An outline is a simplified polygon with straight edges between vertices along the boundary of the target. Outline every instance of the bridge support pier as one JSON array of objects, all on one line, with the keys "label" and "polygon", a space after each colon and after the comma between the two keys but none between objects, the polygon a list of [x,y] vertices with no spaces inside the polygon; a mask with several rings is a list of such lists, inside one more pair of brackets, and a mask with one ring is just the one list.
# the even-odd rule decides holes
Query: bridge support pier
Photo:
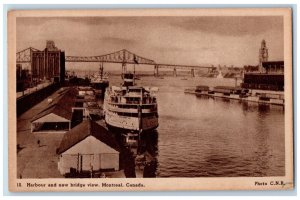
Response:
[{"label": "bridge support pier", "polygon": [[191,77],[195,77],[195,74],[194,69],[191,69]]},{"label": "bridge support pier", "polygon": [[122,75],[126,73],[127,72],[126,63],[122,63]]},{"label": "bridge support pier", "polygon": [[177,71],[175,67],[174,66],[173,76],[176,77],[177,77]]},{"label": "bridge support pier", "polygon": [[154,76],[157,77],[159,76],[159,70],[158,67],[159,69],[158,65],[154,65]]}]

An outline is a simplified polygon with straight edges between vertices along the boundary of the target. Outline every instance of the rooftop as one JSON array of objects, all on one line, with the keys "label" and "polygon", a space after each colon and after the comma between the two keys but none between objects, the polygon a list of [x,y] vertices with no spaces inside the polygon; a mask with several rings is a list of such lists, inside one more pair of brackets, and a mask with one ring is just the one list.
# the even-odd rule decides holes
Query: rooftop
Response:
[{"label": "rooftop", "polygon": [[72,118],[72,107],[76,106],[75,105],[75,102],[78,91],[74,88],[67,88],[69,89],[65,89],[58,92],[59,94],[56,98],[52,99],[52,100],[45,109],[44,109],[32,118],[31,122],[32,122],[47,115],[51,113],[53,113],[64,118],[68,120],[71,120]]},{"label": "rooftop", "polygon": [[81,123],[66,133],[65,134],[62,140],[58,149],[57,153],[60,154],[64,152],[83,140],[89,136],[93,136],[102,142],[106,144],[117,151],[120,151],[117,143],[112,133],[106,129],[95,122],[90,120],[86,120]]}]

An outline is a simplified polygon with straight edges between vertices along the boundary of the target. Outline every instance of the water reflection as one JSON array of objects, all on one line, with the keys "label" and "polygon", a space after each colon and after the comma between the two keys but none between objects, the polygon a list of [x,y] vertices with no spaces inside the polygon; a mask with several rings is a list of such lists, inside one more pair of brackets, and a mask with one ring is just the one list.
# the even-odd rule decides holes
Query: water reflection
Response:
[{"label": "water reflection", "polygon": [[266,115],[270,112],[270,105],[264,104],[259,104],[257,105],[258,109],[258,112],[263,114]]},{"label": "water reflection", "polygon": [[259,105],[241,101],[218,98],[208,98],[204,96],[195,96],[168,92],[159,94],[160,125],[158,129],[159,135],[158,145],[159,153],[157,157],[158,164],[156,173],[158,177],[227,177],[250,176],[274,176],[284,174],[284,131],[284,112],[282,106]]},{"label": "water reflection", "polygon": [[209,154],[206,158],[205,156],[205,161],[202,166],[203,167],[201,168],[206,170],[206,174],[203,174],[203,176],[215,176],[219,177],[226,176],[236,176],[236,171],[235,167],[238,165],[236,157],[224,154],[223,154],[220,152],[216,152],[211,154]]},{"label": "water reflection", "polygon": [[[154,131],[142,133],[141,138],[141,142],[140,153],[145,155],[146,159],[146,160],[143,172],[143,177],[146,178],[156,177],[157,164],[158,148],[158,133],[155,129]],[[148,157],[148,161],[147,159]]]},{"label": "water reflection", "polygon": [[146,178],[147,177],[156,177],[157,164],[158,146],[158,132],[154,131],[142,132],[140,136],[140,140],[138,146],[129,146],[124,143],[123,133],[119,131],[113,130],[120,147],[120,169],[124,169],[124,173],[127,178],[133,178],[138,177],[138,174],[142,174],[142,177]]},{"label": "water reflection", "polygon": [[259,110],[256,123],[257,123],[256,129],[256,133],[254,134],[253,135],[253,139],[256,145],[253,157],[252,158],[253,172],[253,176],[266,176],[269,168],[269,160],[268,158],[270,154],[269,149],[268,140],[269,142],[269,132],[266,127],[265,120],[264,118],[266,117],[268,112],[270,111],[268,107],[263,106],[259,106],[258,110]]}]

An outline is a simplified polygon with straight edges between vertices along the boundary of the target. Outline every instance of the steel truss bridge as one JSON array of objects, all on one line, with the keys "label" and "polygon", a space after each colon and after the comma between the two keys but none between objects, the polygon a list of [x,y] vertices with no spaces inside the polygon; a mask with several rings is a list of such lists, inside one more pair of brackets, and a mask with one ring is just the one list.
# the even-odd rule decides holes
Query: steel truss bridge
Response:
[{"label": "steel truss bridge", "polygon": [[32,47],[30,47],[28,48],[23,50],[16,53],[16,63],[18,64],[27,63],[31,63],[32,61],[32,52],[43,52],[39,50]]},{"label": "steel truss bridge", "polygon": [[[122,64],[122,72],[126,72],[126,64],[137,64],[150,65],[154,66],[154,75],[157,76],[159,75],[159,68],[169,68],[173,69],[174,76],[178,75],[177,74],[177,69],[190,70],[191,72],[191,76],[194,77],[195,75],[195,70],[206,69],[207,68],[208,72],[217,67],[212,66],[189,65],[164,64],[157,63],[153,60],[140,56],[129,51],[125,49],[118,51],[108,54],[97,56],[65,56],[65,62],[88,62],[111,63],[118,63]],[[22,64],[23,63],[31,64],[33,59],[32,56],[34,51],[35,53],[39,52],[42,53],[43,51],[30,47],[28,48],[16,53],[16,63]]]}]

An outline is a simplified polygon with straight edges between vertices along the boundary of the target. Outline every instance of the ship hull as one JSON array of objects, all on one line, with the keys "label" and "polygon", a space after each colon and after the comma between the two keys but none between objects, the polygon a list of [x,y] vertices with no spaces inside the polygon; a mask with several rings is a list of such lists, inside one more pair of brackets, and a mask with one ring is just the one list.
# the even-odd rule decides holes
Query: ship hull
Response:
[{"label": "ship hull", "polygon": [[[122,134],[133,133],[131,132],[135,133],[137,133],[140,131],[130,129],[126,129],[111,125],[106,122],[106,125],[108,129],[112,132],[116,134]],[[143,133],[147,133],[151,132],[150,133],[154,131],[158,128],[158,124],[157,126],[147,130],[143,130]]]},{"label": "ship hull", "polygon": [[[124,132],[129,131],[139,131],[140,129],[139,124],[139,120],[137,117],[133,117],[121,116],[108,112],[106,112],[105,115],[105,121],[108,127],[113,130],[118,131]],[[151,131],[157,128],[159,124],[158,121],[158,117],[144,117],[146,118],[142,118],[141,129],[144,131]]]}]

